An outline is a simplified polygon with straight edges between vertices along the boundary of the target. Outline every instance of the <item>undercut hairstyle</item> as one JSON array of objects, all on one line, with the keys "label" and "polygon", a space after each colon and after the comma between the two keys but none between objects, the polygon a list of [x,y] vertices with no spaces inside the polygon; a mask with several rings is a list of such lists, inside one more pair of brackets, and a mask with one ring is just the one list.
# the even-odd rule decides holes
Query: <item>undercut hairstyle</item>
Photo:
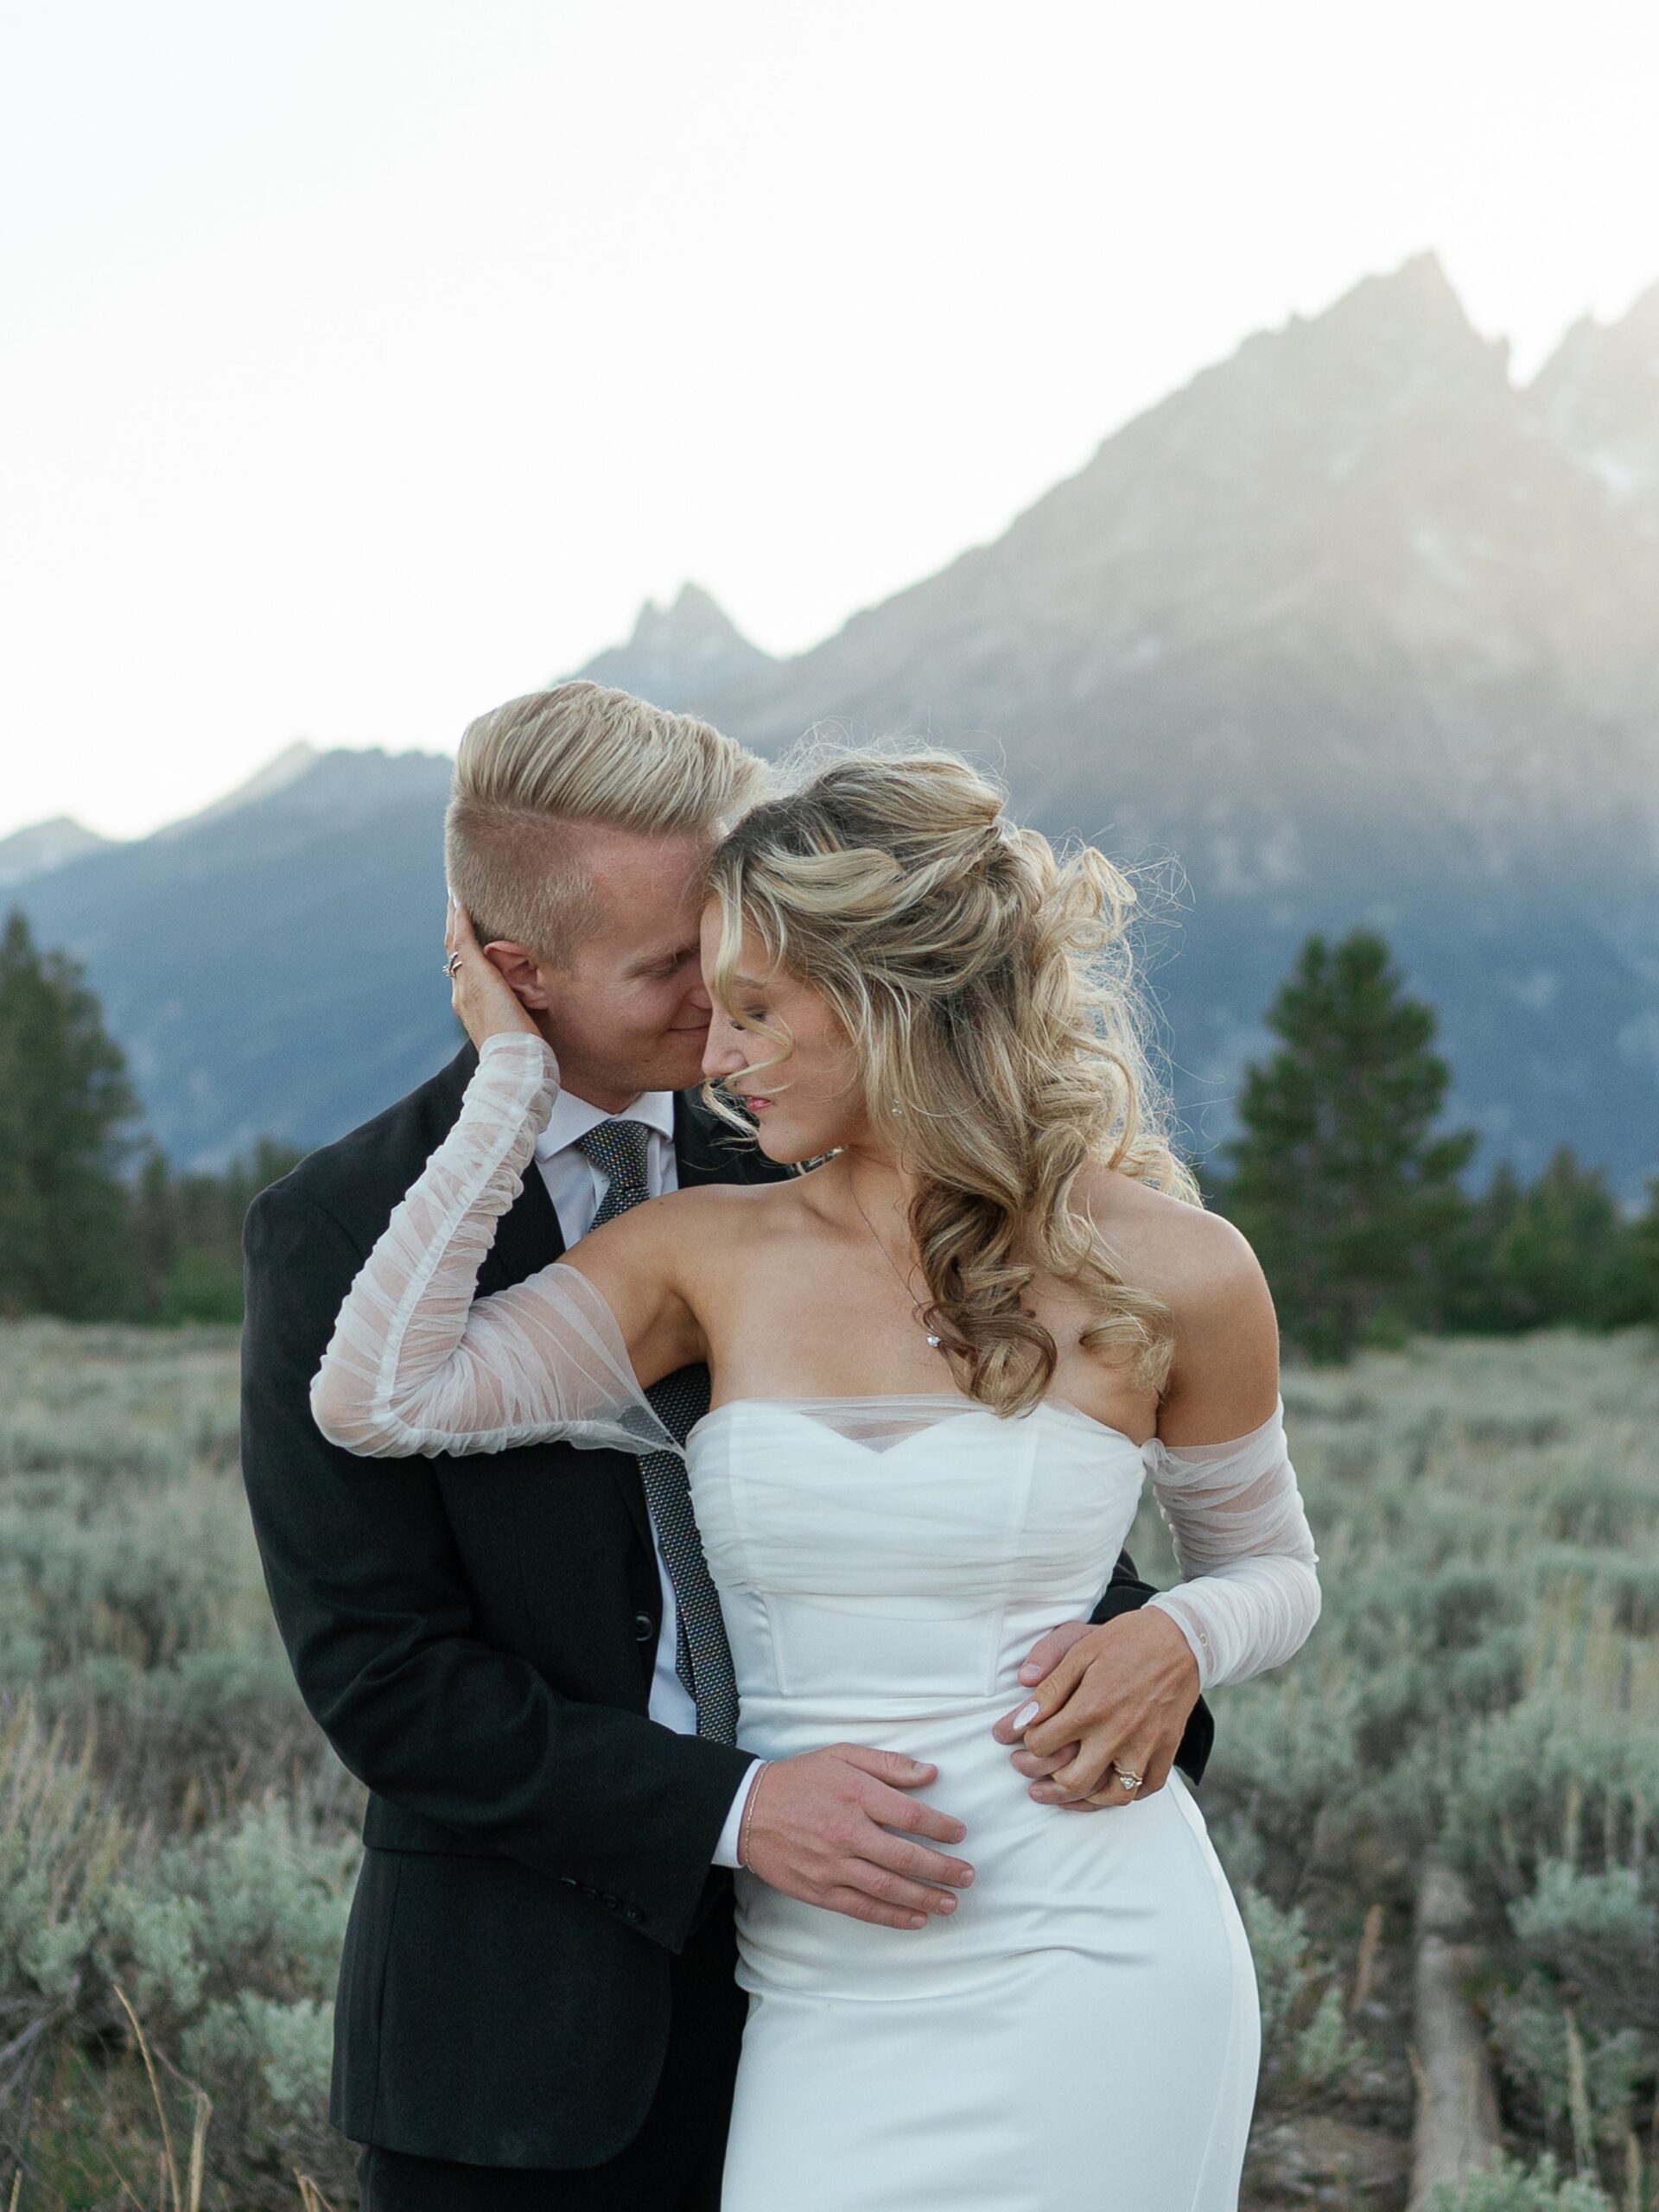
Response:
[{"label": "undercut hairstyle", "polygon": [[758,804],[711,855],[705,878],[721,915],[712,993],[727,1016],[757,1039],[755,1063],[704,1091],[725,1117],[747,1128],[729,1097],[760,1088],[793,1048],[785,1029],[742,1012],[734,985],[746,925],[772,963],[823,995],[853,1044],[871,1119],[894,1136],[914,1185],[908,1223],[927,1289],[925,1313],[963,1390],[1006,1417],[1044,1396],[1058,1361],[1055,1339],[1031,1309],[1031,1286],[1040,1273],[1073,1287],[1090,1310],[1080,1343],[1162,1396],[1173,1358],[1173,1315],[1164,1300],[1125,1282],[1089,1215],[1072,1202],[1078,1174],[1091,1160],[1190,1205],[1203,1205],[1198,1181],[1171,1144],[1172,1110],[1144,1040],[1149,1015],[1131,954],[1128,924],[1138,894],[1128,876],[1090,844],[1058,854],[1044,836],[1007,818],[1001,792],[959,756],[934,747],[834,757],[797,791]]},{"label": "undercut hairstyle", "polygon": [[766,786],[766,764],[704,721],[661,709],[622,690],[578,679],[509,701],[471,721],[461,738],[445,823],[445,863],[449,887],[474,921],[480,943],[514,941],[545,963],[560,967],[597,921],[594,889],[572,831],[583,824],[602,824],[648,835],[702,834],[712,842],[728,830]]}]

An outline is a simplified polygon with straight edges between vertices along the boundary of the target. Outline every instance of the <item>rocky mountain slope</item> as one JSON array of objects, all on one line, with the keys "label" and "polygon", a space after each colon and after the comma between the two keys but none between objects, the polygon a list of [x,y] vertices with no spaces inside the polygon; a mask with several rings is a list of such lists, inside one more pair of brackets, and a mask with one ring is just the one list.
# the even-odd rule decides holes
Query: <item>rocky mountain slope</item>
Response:
[{"label": "rocky mountain slope", "polygon": [[[1083,832],[1146,874],[1147,950],[1189,1143],[1201,1153],[1224,1135],[1242,1061],[1268,1045],[1259,1015],[1306,931],[1372,922],[1390,935],[1414,988],[1437,1003],[1457,1081],[1451,1112],[1529,1173],[1561,1140],[1605,1164],[1630,1197],[1659,1159],[1659,287],[1616,325],[1579,324],[1529,388],[1511,382],[1504,348],[1473,331],[1437,262],[1427,255],[1360,284],[1324,314],[1259,336],[1106,440],[1090,461],[982,545],[788,660],[766,657],[695,586],[580,672],[702,713],[769,753],[823,725],[858,738],[927,734],[985,759],[1007,779],[1016,808],[1054,833]],[[47,936],[83,952],[134,1057],[157,1128],[181,1158],[219,1158],[262,1128],[308,1142],[334,1135],[441,1059],[454,1033],[430,949],[446,761],[428,755],[308,754],[302,747],[208,815],[141,844],[67,860],[14,888]]]},{"label": "rocky mountain slope", "polygon": [[690,666],[658,693],[773,751],[816,724],[864,735],[925,734],[986,759],[1007,778],[1017,806],[1047,829],[1095,836],[1120,860],[1173,855],[1184,874],[1179,960],[1166,928],[1158,976],[1181,1096],[1198,1137],[1221,1126],[1243,1057],[1265,1045],[1256,1016],[1305,931],[1369,919],[1389,931],[1417,987],[1442,1007],[1459,1115],[1529,1167],[1554,1138],[1573,1139],[1631,1188],[1659,1148],[1659,289],[1611,329],[1581,324],[1529,390],[1510,382],[1505,348],[1475,334],[1433,256],[1362,283],[1324,315],[1259,337],[1121,431],[997,539],[853,620],[812,652],[713,688]]},{"label": "rocky mountain slope", "polygon": [[145,839],[89,855],[15,888],[41,942],[67,946],[86,962],[111,1027],[127,1051],[152,1128],[180,1163],[219,1165],[265,1132],[310,1145],[340,1134],[429,1073],[459,1042],[441,969],[442,926],[442,817],[452,766],[447,757],[337,750],[314,757],[294,774],[257,779],[253,793]]}]

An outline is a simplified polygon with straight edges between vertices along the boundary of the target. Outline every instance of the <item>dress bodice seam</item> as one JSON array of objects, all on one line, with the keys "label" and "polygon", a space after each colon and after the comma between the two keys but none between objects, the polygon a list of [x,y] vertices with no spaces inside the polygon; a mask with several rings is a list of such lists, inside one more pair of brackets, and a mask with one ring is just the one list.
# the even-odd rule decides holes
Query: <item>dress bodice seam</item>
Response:
[{"label": "dress bodice seam", "polygon": [[[880,1394],[804,1395],[764,1397],[745,1393],[712,1406],[687,1432],[686,1443],[719,1415],[739,1408],[781,1408],[799,1412],[810,1407],[849,1407],[912,1406],[936,1402],[958,1408],[965,1414],[980,1414],[1001,1420],[993,1409],[973,1400],[965,1393],[942,1392]],[[1144,1454],[1156,1436],[1140,1442],[1116,1426],[1103,1422],[1071,1402],[1055,1395],[1040,1399],[1030,1411],[1049,1410],[1068,1415]],[[1030,1414],[1008,1417],[1012,1420],[1028,1418]]]}]

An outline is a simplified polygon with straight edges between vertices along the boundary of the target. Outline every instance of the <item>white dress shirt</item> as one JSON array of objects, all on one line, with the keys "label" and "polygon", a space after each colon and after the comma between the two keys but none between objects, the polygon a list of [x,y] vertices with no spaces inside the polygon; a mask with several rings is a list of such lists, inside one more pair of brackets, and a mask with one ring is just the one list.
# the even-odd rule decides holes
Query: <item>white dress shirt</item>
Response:
[{"label": "white dress shirt", "polygon": [[[535,1160],[553,1205],[566,1247],[573,1246],[591,1227],[609,1185],[603,1172],[576,1147],[578,1140],[608,1118],[638,1121],[648,1128],[646,1170],[649,1195],[656,1197],[677,1189],[677,1163],[674,1146],[674,1093],[666,1090],[643,1093],[614,1118],[563,1088],[555,1098],[548,1125],[536,1141]],[[678,1676],[677,1663],[678,1607],[653,1523],[653,1541],[662,1599],[661,1621],[648,1704],[649,1717],[681,1733],[697,1733],[696,1703]],[[743,1778],[716,1846],[713,1864],[732,1868],[740,1865],[737,1847],[743,1809],[753,1777],[764,1762],[756,1760]]]}]

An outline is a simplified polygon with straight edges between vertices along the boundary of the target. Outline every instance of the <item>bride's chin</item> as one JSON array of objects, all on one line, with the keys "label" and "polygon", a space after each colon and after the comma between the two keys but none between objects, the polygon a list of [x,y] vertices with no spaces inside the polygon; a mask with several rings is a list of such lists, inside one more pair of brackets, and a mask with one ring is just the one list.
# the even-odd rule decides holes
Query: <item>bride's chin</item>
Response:
[{"label": "bride's chin", "polygon": [[779,1165],[794,1165],[817,1159],[834,1147],[835,1140],[808,1139],[779,1128],[769,1115],[762,1115],[756,1122],[758,1147],[770,1159]]},{"label": "bride's chin", "polygon": [[756,1136],[759,1147],[767,1157],[779,1164],[792,1164],[810,1155],[791,1144],[786,1134],[778,1131],[762,1116],[756,1122]]}]

